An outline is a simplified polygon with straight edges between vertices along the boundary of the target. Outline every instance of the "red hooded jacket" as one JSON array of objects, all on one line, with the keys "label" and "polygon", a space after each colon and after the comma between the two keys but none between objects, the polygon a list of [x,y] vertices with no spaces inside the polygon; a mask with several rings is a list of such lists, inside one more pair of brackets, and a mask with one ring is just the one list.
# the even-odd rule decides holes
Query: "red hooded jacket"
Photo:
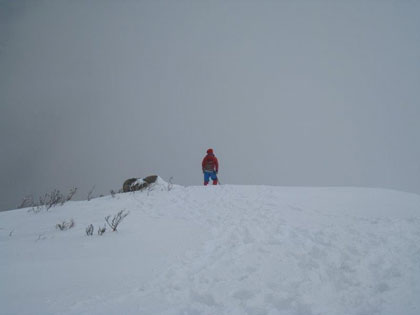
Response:
[{"label": "red hooded jacket", "polygon": [[214,171],[218,172],[218,161],[214,154],[213,154],[212,150],[208,150],[207,153],[202,162],[202,168],[203,172],[205,171],[209,171],[213,172]]}]

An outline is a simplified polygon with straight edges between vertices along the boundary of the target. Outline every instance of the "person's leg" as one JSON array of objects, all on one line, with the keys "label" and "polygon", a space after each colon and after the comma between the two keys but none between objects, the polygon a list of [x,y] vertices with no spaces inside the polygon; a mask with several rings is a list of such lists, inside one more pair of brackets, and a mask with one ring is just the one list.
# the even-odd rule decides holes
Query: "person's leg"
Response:
[{"label": "person's leg", "polygon": [[208,172],[204,172],[204,185],[207,185],[209,182],[210,173]]},{"label": "person's leg", "polygon": [[216,172],[212,172],[211,175],[211,177],[213,181],[213,185],[217,185],[218,184],[218,180],[217,177]]}]

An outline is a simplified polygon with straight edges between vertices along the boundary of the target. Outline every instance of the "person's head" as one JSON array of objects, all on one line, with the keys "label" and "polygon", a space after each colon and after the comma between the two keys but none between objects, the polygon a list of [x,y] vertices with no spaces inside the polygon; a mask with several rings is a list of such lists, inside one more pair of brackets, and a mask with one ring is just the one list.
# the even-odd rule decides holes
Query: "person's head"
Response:
[{"label": "person's head", "polygon": [[207,150],[207,154],[214,154],[213,151],[214,150],[210,148]]}]

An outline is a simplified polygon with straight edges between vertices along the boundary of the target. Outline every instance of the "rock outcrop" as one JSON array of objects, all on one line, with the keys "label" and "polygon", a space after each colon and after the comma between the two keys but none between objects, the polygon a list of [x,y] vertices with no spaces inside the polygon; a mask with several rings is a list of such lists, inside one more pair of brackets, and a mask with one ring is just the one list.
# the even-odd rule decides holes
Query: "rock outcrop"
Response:
[{"label": "rock outcrop", "polygon": [[126,180],[123,185],[123,192],[137,191],[145,189],[151,185],[151,184],[155,183],[158,177],[157,175],[153,175],[142,178],[131,178]]}]

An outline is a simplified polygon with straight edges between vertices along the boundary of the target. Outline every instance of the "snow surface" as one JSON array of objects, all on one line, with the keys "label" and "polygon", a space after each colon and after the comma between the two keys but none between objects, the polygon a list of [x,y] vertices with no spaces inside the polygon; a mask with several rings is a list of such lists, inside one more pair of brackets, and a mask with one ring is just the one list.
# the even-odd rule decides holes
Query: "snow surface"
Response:
[{"label": "snow surface", "polygon": [[[388,190],[357,188],[294,188],[259,186],[242,186],[174,187],[168,192],[167,184],[161,180],[150,190],[69,203],[36,214],[25,209],[0,213],[0,314],[230,314],[273,315],[278,314],[323,315],[420,314],[420,196]],[[107,231],[102,237],[96,234],[97,228],[105,223],[104,217],[124,209],[130,212],[115,232]],[[75,227],[66,231],[56,230],[55,224],[74,218]],[[87,237],[85,230],[91,222],[95,227],[95,234]]]}]

